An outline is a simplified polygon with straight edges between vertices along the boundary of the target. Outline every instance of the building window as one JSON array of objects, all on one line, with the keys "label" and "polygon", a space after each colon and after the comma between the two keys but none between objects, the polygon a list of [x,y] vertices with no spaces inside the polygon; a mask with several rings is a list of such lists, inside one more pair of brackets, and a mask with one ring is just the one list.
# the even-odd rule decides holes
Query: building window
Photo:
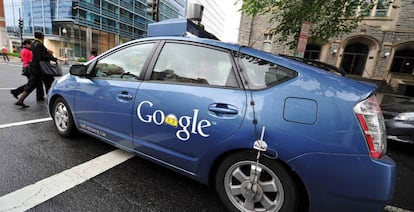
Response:
[{"label": "building window", "polygon": [[393,60],[393,62],[391,68],[391,72],[398,73],[406,73],[410,74],[413,73],[414,69],[414,57],[412,56],[414,52],[410,50],[403,50],[395,53]]},{"label": "building window", "polygon": [[388,16],[388,12],[390,7],[390,3],[389,0],[378,0],[376,5],[375,12],[375,16],[379,17],[383,17]]},{"label": "building window", "polygon": [[273,34],[264,34],[264,39],[263,43],[262,50],[267,52],[271,52],[272,46],[272,44]]},{"label": "building window", "polygon": [[[373,1],[374,5],[373,8],[368,11],[361,11],[361,8],[357,8],[356,11],[356,13],[360,13],[362,15],[360,16],[369,17],[384,17],[389,16],[390,5],[392,4],[392,1],[388,0],[377,0]],[[367,0],[367,3],[370,3],[371,1],[372,0]]]},{"label": "building window", "polygon": [[321,46],[316,44],[307,44],[304,55],[305,60],[306,59],[310,59],[315,60],[319,59],[320,55]]}]

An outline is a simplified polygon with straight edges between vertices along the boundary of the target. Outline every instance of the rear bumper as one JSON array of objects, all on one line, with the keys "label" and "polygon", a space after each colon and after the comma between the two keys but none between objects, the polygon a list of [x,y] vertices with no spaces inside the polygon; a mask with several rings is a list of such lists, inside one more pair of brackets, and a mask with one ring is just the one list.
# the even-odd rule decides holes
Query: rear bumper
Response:
[{"label": "rear bumper", "polygon": [[386,155],[381,160],[372,160],[369,156],[353,155],[331,154],[314,153],[302,156],[291,161],[289,163],[297,172],[303,181],[308,192],[310,205],[310,211],[362,211],[366,212],[373,211],[382,211],[385,206],[391,201],[394,191],[395,177],[395,171],[396,167],[394,161]]}]

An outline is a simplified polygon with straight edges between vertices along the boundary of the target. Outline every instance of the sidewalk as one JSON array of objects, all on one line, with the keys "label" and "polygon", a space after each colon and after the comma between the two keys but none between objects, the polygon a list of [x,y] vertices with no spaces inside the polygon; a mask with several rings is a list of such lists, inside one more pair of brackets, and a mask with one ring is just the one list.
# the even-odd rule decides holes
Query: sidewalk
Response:
[{"label": "sidewalk", "polygon": [[[4,64],[9,63],[11,63],[16,64],[21,63],[21,58],[17,57],[9,56],[9,62],[4,62],[1,58],[0,62]],[[69,64],[65,65],[63,60],[60,60],[60,58],[58,58],[58,63],[64,66],[71,66],[73,64],[78,64],[81,62],[77,62],[69,60],[66,62]]]},{"label": "sidewalk", "polygon": [[[21,60],[19,57],[18,57],[9,56],[9,62],[17,63],[22,61]],[[3,59],[1,58],[0,62],[1,61],[3,63],[5,63]]]}]

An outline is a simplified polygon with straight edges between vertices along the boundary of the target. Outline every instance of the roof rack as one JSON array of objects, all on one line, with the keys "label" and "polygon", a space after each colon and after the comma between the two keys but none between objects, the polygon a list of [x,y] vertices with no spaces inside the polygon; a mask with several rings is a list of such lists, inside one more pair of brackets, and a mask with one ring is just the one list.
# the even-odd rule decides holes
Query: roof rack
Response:
[{"label": "roof rack", "polygon": [[183,18],[179,18],[175,19],[170,19],[154,23],[148,24],[148,30],[147,37],[164,36],[193,36],[201,38],[207,38],[216,40],[220,40],[215,36],[208,32],[198,25],[192,22],[191,20]]}]

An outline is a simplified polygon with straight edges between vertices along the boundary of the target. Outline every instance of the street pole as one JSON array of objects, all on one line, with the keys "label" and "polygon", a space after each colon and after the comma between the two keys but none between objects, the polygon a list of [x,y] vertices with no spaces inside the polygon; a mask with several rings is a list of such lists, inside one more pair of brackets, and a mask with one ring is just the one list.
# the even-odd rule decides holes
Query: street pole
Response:
[{"label": "street pole", "polygon": [[22,37],[23,33],[23,20],[21,19],[19,19],[19,34],[21,42],[21,46],[22,46],[23,40],[23,35]]},{"label": "street pole", "polygon": [[19,28],[19,34],[21,42],[21,48],[23,48],[23,35],[22,37],[23,33],[23,20],[21,16],[21,11],[19,8],[19,18],[18,22]]},{"label": "street pole", "polygon": [[64,65],[68,65],[67,59],[68,61],[67,54],[67,31],[65,27],[64,29],[63,27],[62,32],[64,35]]}]

